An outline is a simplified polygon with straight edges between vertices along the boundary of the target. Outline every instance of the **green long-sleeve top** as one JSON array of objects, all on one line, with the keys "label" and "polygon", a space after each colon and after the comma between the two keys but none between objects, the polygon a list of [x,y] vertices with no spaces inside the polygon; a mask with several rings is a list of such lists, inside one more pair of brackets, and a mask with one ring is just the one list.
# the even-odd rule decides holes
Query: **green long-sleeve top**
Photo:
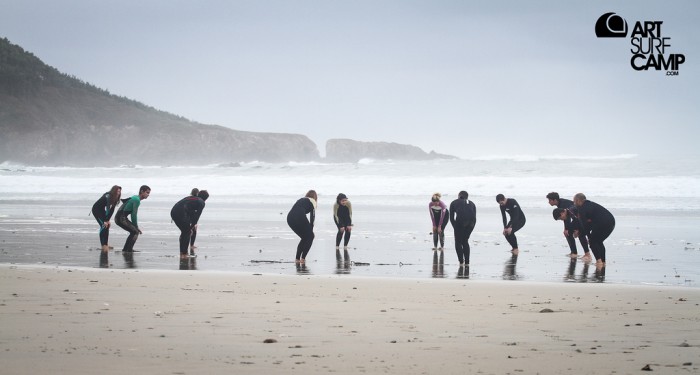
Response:
[{"label": "green long-sleeve top", "polygon": [[122,208],[125,214],[127,215],[131,214],[131,221],[134,226],[138,228],[137,214],[140,203],[140,199],[139,195],[133,195]]}]

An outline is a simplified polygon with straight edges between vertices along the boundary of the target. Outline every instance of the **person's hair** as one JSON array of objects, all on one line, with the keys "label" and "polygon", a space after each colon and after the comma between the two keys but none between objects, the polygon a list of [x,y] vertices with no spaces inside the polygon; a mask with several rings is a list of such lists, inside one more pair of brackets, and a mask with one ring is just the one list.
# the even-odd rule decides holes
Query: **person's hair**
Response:
[{"label": "person's hair", "polygon": [[198,191],[197,196],[203,200],[205,201],[208,199],[209,195],[208,191],[206,190],[200,190],[202,191]]},{"label": "person's hair", "polygon": [[437,192],[432,195],[431,200],[432,202],[436,202],[440,201],[441,197],[441,193]]},{"label": "person's hair", "polygon": [[198,196],[199,192],[199,189],[197,188],[193,188],[191,192],[191,196]]},{"label": "person's hair", "polygon": [[458,198],[461,199],[468,199],[468,192],[464,191],[460,191],[458,194]]},{"label": "person's hair", "polygon": [[116,207],[119,202],[120,202],[121,192],[121,186],[115,185],[110,189],[109,194],[110,200],[109,204]]},{"label": "person's hair", "polygon": [[305,197],[315,199],[313,200],[318,201],[318,197],[316,191],[314,190],[310,190],[306,193]]},{"label": "person's hair", "polygon": [[574,196],[574,200],[584,201],[586,200],[586,196],[582,193],[578,193]]},{"label": "person's hair", "polygon": [[496,201],[498,202],[502,201],[506,199],[504,195],[502,194],[498,194],[496,197]]},{"label": "person's hair", "polygon": [[566,211],[565,209],[561,208],[555,208],[553,211],[553,216],[554,220],[559,220],[562,212]]},{"label": "person's hair", "polygon": [[142,185],[139,190],[139,194],[146,191],[150,191],[151,189],[150,187],[146,185]]},{"label": "person's hair", "polygon": [[556,192],[549,192],[551,193],[547,194],[546,198],[550,200],[560,200],[560,197],[558,193]]}]

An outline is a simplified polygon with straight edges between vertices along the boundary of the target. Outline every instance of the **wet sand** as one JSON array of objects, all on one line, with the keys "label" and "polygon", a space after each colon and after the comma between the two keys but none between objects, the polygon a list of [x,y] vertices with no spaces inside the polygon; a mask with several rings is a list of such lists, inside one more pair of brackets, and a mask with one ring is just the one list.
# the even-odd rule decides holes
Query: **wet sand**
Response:
[{"label": "wet sand", "polygon": [[[512,258],[503,236],[500,212],[495,201],[481,209],[477,226],[470,240],[472,250],[470,271],[465,276],[457,263],[452,228],[448,226],[443,259],[434,260],[430,221],[423,205],[406,207],[362,206],[358,197],[354,215],[355,226],[350,243],[350,257],[354,264],[337,266],[335,252],[335,228],[328,204],[318,210],[315,229],[316,237],[304,273],[322,276],[338,274],[366,277],[376,276],[420,279],[437,278],[455,279],[464,277],[481,281],[498,280],[567,283],[605,282],[619,284],[646,284],[700,287],[700,240],[696,229],[700,224],[700,216],[695,213],[682,214],[663,211],[645,211],[616,210],[617,227],[607,242],[608,266],[603,277],[583,261],[570,263],[569,250],[562,235],[562,223],[552,220],[550,207],[544,203],[541,209],[528,209],[528,223],[518,234],[521,252],[518,258]],[[299,238],[288,228],[285,217],[287,207],[268,202],[251,205],[234,202],[219,202],[213,198],[202,216],[197,243],[199,256],[195,263],[180,267],[178,260],[178,229],[170,220],[169,211],[173,201],[156,197],[144,202],[138,217],[144,233],[136,243],[137,254],[127,259],[120,251],[128,234],[117,226],[111,230],[110,243],[115,248],[105,258],[100,255],[96,221],[89,215],[90,201],[0,201],[0,263],[54,265],[72,267],[153,270],[175,270],[186,268],[202,271],[224,271],[297,275],[293,260]]]},{"label": "wet sand", "polygon": [[0,356],[4,374],[147,373],[172,374],[219,373],[261,374],[280,373],[371,373],[446,374],[461,373],[502,374],[587,374],[636,373],[646,368],[666,374],[683,374],[700,372],[700,288],[594,284],[578,284],[460,280],[375,278],[326,275],[283,275],[225,272],[100,269],[45,266],[13,266],[5,264],[0,265],[0,310],[2,325]]}]

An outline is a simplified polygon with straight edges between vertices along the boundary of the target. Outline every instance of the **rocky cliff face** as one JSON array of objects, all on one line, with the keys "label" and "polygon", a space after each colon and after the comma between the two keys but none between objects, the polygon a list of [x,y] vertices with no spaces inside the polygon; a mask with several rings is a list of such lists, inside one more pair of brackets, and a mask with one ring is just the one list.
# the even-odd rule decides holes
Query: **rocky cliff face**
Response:
[{"label": "rocky cliff face", "polygon": [[189,165],[259,160],[271,162],[284,161],[307,161],[320,159],[317,147],[307,136],[293,134],[262,133],[238,131],[218,126],[204,125],[149,107],[137,102],[110,94],[75,78],[64,75],[5,39],[0,40],[0,162],[8,161],[30,165],[99,166],[115,166],[127,164],[154,165]]},{"label": "rocky cliff face", "polygon": [[326,146],[326,160],[333,162],[356,162],[362,159],[391,160],[420,160],[443,159],[456,159],[456,157],[452,156],[435,153],[434,151],[427,153],[415,146],[395,143],[381,142],[364,142],[347,139],[332,139],[327,141]]}]

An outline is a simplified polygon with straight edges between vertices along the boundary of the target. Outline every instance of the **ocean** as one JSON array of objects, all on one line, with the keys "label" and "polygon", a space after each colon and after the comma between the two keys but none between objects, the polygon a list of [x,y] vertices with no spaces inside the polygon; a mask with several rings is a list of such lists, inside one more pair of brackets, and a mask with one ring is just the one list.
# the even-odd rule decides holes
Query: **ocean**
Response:
[{"label": "ocean", "polygon": [[[361,160],[357,163],[269,163],[257,162],[189,167],[167,166],[126,166],[109,168],[28,167],[6,163],[0,165],[0,263],[123,269],[196,269],[203,272],[239,272],[415,278],[431,278],[549,282],[600,282],[700,287],[700,163],[691,159],[657,159],[634,155],[617,155],[605,157],[570,157],[496,156],[456,160],[406,161]],[[608,262],[604,275],[580,261],[570,262],[561,222],[554,221],[545,195],[553,190],[570,199],[578,191],[609,209],[616,216],[616,230],[606,242]],[[95,200],[115,183],[123,187],[122,198],[136,194],[143,183],[153,188],[150,198],[142,203],[138,218],[144,234],[139,238],[133,260],[119,252],[127,234],[116,226],[111,230],[110,245],[116,249],[105,258],[100,256],[96,222],[88,213]],[[470,242],[472,246],[471,266],[466,273],[457,264],[452,233],[448,225],[445,251],[432,252],[431,222],[426,208],[433,192],[440,192],[448,206],[460,190],[466,190],[477,206],[478,221]],[[198,258],[182,265],[177,258],[177,228],[170,221],[169,208],[196,187],[209,190],[210,197],[200,223]],[[286,211],[311,188],[319,193],[315,242],[306,267],[298,270],[293,261],[297,238],[286,224]],[[348,261],[337,262],[334,243],[335,231],[331,213],[336,194],[343,192],[353,204],[354,227]],[[500,211],[494,197],[499,193],[519,201],[529,221],[518,234],[521,254],[513,259],[503,238]]]}]

